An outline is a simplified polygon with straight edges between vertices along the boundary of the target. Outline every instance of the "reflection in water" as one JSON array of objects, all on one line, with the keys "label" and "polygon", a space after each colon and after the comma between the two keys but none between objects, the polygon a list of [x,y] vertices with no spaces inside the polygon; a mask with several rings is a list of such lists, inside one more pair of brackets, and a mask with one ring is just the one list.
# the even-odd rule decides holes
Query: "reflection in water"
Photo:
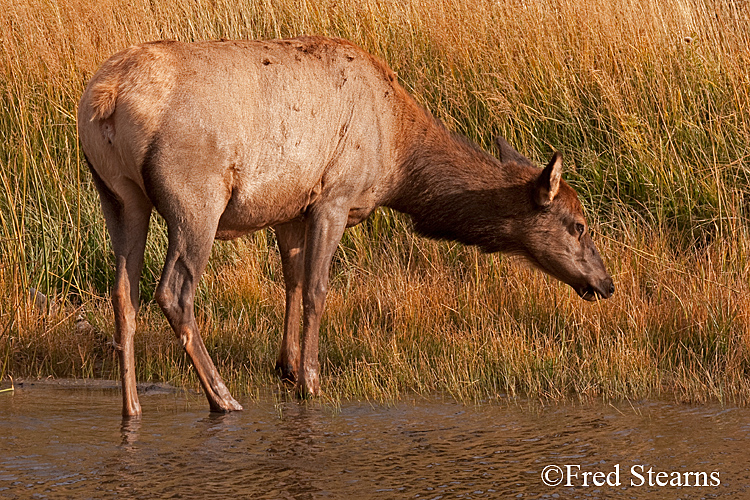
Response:
[{"label": "reflection in water", "polygon": [[328,459],[320,454],[324,451],[323,437],[326,417],[321,409],[307,403],[298,403],[292,402],[279,405],[283,415],[278,424],[278,433],[263,440],[266,455],[257,462],[259,484],[270,498],[282,498],[283,493],[295,498],[316,498],[324,494],[325,482],[320,480],[325,478]]},{"label": "reflection in water", "polygon": [[121,447],[129,451],[135,451],[135,444],[138,439],[141,426],[141,417],[123,417],[120,429],[121,431]]},{"label": "reflection in water", "polygon": [[[12,397],[0,399],[0,498],[227,498],[307,499],[330,498],[538,498],[547,495],[552,498],[747,498],[750,490],[750,469],[745,452],[750,431],[750,410],[712,406],[693,407],[651,402],[615,407],[596,404],[525,408],[513,405],[469,407],[448,402],[428,401],[386,407],[352,403],[334,411],[316,402],[247,403],[245,411],[223,415],[206,412],[204,397],[179,394],[143,394],[144,417],[120,420],[118,392],[38,388],[18,391]],[[721,480],[719,487],[630,486],[633,465],[660,471],[719,471]],[[579,473],[572,487],[544,485],[541,474],[546,466],[576,464],[580,473],[611,472],[619,468],[621,486],[584,487]]]}]

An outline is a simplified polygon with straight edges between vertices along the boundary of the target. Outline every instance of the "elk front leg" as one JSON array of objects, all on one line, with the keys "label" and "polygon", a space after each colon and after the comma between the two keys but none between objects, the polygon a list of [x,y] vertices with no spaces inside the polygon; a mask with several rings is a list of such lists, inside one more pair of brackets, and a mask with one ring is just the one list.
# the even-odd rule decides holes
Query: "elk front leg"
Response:
[{"label": "elk front leg", "polygon": [[303,303],[303,324],[301,348],[300,371],[297,389],[301,396],[316,396],[320,394],[318,347],[320,322],[327,292],[331,260],[346,226],[349,208],[334,206],[312,211],[306,219],[306,232],[304,258]]},{"label": "elk front leg", "polygon": [[302,288],[304,273],[304,259],[305,225],[304,221],[300,219],[275,227],[277,239],[281,257],[286,291],[286,306],[283,335],[279,353],[276,364],[276,368],[280,373],[282,379],[293,383],[297,383],[300,360],[299,333],[300,327],[300,313],[302,297]]}]

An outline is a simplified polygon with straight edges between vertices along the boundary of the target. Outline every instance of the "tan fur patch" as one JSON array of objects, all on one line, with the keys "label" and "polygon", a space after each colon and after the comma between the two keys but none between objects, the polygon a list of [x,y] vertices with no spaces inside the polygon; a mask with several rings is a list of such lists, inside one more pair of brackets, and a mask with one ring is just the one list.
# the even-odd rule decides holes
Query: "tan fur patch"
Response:
[{"label": "tan fur patch", "polygon": [[103,81],[98,82],[92,89],[90,102],[93,110],[91,120],[103,120],[109,117],[114,112],[119,86],[119,74],[108,74]]}]

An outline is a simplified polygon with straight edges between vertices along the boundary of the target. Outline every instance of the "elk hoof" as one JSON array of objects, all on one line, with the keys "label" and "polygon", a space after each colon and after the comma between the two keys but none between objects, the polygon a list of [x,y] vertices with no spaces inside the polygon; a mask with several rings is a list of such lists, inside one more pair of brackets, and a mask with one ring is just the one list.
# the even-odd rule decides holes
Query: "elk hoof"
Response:
[{"label": "elk hoof", "polygon": [[297,373],[296,364],[292,364],[281,360],[277,360],[275,367],[275,369],[282,381],[289,383],[293,385],[298,381],[298,377]]},{"label": "elk hoof", "polygon": [[142,412],[140,404],[136,402],[135,405],[127,405],[123,407],[122,416],[125,419],[129,419],[133,418],[136,419],[141,418]]},{"label": "elk hoof", "polygon": [[218,413],[228,413],[234,411],[240,411],[244,408],[233,398],[230,396],[226,399],[217,401],[210,404],[211,412]]},{"label": "elk hoof", "polygon": [[308,398],[317,397],[321,394],[319,378],[317,373],[313,374],[307,373],[308,376],[299,381],[296,386],[296,393],[301,398]]}]

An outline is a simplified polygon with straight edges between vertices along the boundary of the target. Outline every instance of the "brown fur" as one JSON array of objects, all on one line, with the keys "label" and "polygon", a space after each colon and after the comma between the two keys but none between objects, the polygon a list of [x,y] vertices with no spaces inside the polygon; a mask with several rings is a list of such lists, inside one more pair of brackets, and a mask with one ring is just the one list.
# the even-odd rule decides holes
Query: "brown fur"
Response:
[{"label": "brown fur", "polygon": [[561,159],[556,154],[543,172],[499,138],[500,159],[494,158],[464,138],[453,134],[413,101],[384,63],[346,41],[317,37],[304,37],[290,40],[201,42],[197,43],[155,42],[125,49],[108,60],[90,81],[79,105],[78,124],[82,146],[94,176],[116,256],[117,270],[112,296],[122,371],[124,416],[141,414],[135,387],[132,341],[138,304],[138,288],[149,217],[153,207],[166,219],[170,244],[155,297],[194,364],[213,411],[241,409],[225,387],[202,342],[193,313],[194,290],[207,262],[213,238],[230,239],[271,225],[276,230],[284,272],[287,308],[278,365],[284,377],[296,381],[301,395],[319,393],[318,330],[327,288],[329,264],[345,227],[362,222],[377,206],[389,206],[411,215],[416,230],[429,237],[454,240],[491,252],[500,251],[521,255],[546,272],[570,284],[585,299],[610,296],[614,287],[587,232],[579,200],[572,189],[560,179]]}]

